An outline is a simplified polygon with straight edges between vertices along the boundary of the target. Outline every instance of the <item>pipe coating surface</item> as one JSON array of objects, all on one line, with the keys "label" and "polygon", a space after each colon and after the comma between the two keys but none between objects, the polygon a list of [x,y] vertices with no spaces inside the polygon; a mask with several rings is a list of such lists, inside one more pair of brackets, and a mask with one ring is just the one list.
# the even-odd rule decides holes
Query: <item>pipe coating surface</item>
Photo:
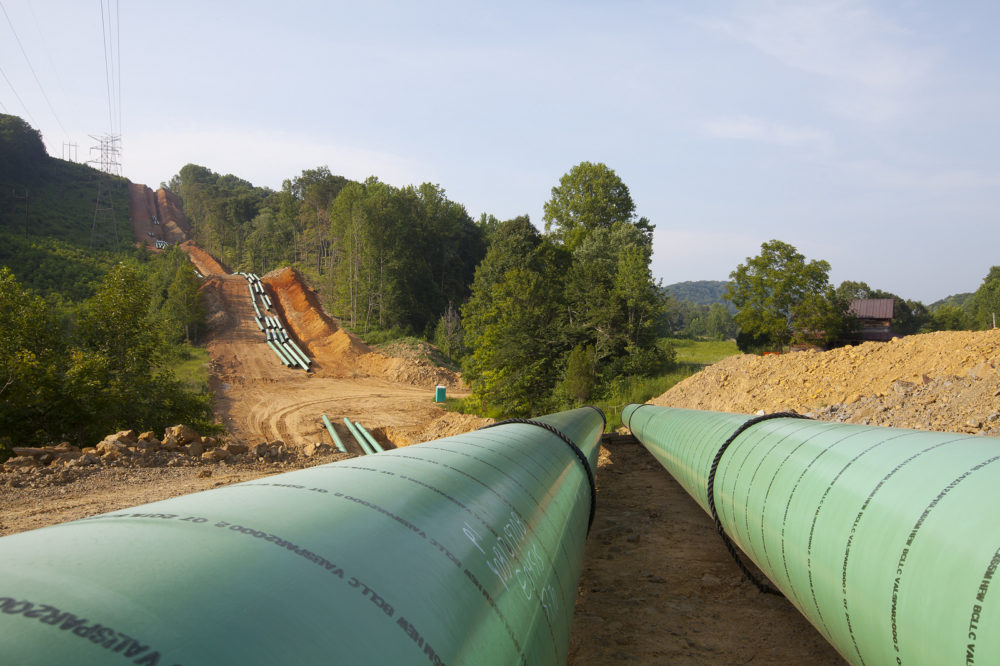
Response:
[{"label": "pipe coating surface", "polygon": [[[572,449],[557,435],[529,424],[509,424],[390,451],[260,479],[0,538],[0,661],[13,664],[466,664],[565,664],[591,499],[585,469]],[[595,466],[604,421],[597,411],[585,408],[538,419],[564,431]]]},{"label": "pipe coating surface", "polygon": [[[1000,526],[995,515],[1000,502],[1000,440],[990,437],[842,424],[789,418],[776,418],[753,424],[733,439],[720,457],[714,480],[714,500],[722,529],[849,662],[857,664],[1000,664],[1000,590],[992,582],[1000,562]],[[623,422],[708,513],[707,484],[715,454],[737,429],[755,417],[631,404],[623,412]]]}]

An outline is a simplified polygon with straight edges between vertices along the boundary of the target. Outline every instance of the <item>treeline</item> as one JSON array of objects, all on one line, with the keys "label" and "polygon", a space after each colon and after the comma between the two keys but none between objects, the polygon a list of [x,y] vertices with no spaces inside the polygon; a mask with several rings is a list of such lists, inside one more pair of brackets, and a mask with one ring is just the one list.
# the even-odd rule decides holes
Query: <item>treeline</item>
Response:
[{"label": "treeline", "polygon": [[[200,282],[185,254],[176,248],[159,255],[140,250],[130,255],[118,255],[119,260],[97,280],[89,297],[76,302],[59,290],[40,292],[23,285],[8,266],[0,267],[0,460],[7,456],[11,446],[39,445],[66,440],[83,445],[92,444],[110,432],[126,428],[159,429],[181,422],[210,428],[211,418],[208,394],[190,391],[168,369],[183,349],[179,343],[197,338],[204,314],[198,291]],[[96,272],[107,257],[94,258]]]},{"label": "treeline", "polygon": [[896,294],[872,288],[864,282],[845,281],[835,288],[828,280],[830,264],[823,260],[808,260],[791,245],[778,240],[762,243],[760,254],[739,265],[732,273],[726,296],[738,309],[734,318],[739,328],[737,343],[742,351],[780,350],[787,344],[804,344],[828,347],[859,342],[859,319],[849,311],[854,299],[888,299],[893,301],[893,315],[890,325],[891,334],[899,336],[942,330],[975,330],[996,326],[994,317],[1000,314],[1000,266],[992,267],[976,292],[959,304],[945,302],[930,310],[919,301],[904,299]]},{"label": "treeline", "polygon": [[236,269],[264,273],[287,264],[298,267],[323,296],[327,306],[353,329],[366,334],[374,329],[430,334],[450,303],[454,308],[466,299],[473,274],[485,251],[484,233],[461,205],[448,200],[440,186],[428,184],[398,188],[371,178],[360,184],[332,174],[327,167],[303,171],[299,177],[284,181],[281,192],[258,188],[234,176],[218,174],[189,163],[167,185],[182,197],[186,213],[193,223],[197,242]]},{"label": "treeline", "polygon": [[534,227],[526,216],[504,221],[485,214],[475,222],[461,205],[449,200],[438,185],[394,187],[374,178],[356,183],[332,174],[327,167],[304,171],[276,192],[194,165],[186,165],[167,185],[182,198],[198,242],[236,269],[261,273],[288,264],[300,267],[335,316],[364,336],[384,337],[386,331],[432,337],[445,352],[462,363],[473,389],[472,401],[485,411],[514,415],[538,413],[606,393],[622,377],[654,372],[671,363],[672,349],[658,344],[669,299],[649,273],[653,225],[637,215],[628,188],[608,166],[583,162],[562,177],[545,206],[545,234]]}]

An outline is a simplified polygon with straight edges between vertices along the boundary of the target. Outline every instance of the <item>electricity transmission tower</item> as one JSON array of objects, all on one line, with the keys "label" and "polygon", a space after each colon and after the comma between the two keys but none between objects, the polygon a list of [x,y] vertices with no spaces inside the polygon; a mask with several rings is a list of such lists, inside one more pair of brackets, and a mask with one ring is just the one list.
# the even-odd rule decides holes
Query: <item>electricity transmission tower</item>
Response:
[{"label": "electricity transmission tower", "polygon": [[90,238],[90,247],[112,246],[115,250],[119,250],[119,241],[113,203],[113,176],[120,176],[121,169],[119,160],[120,146],[120,135],[105,135],[98,136],[90,135],[99,144],[91,148],[91,152],[98,151],[100,157],[96,160],[88,160],[88,164],[96,166],[101,172],[98,182],[98,191],[95,204],[95,209]]}]

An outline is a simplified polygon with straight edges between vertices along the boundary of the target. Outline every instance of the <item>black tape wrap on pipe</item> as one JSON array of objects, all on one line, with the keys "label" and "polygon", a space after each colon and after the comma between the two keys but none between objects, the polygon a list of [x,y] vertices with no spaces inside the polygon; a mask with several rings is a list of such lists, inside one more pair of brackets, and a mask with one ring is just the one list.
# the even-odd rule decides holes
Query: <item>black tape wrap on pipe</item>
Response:
[{"label": "black tape wrap on pipe", "polygon": [[633,410],[629,416],[627,426],[632,432],[631,421],[636,412],[643,407],[652,406],[648,403],[644,403],[639,405]]},{"label": "black tape wrap on pipe", "polygon": [[808,417],[792,412],[779,412],[754,417],[741,424],[734,432],[720,447],[716,453],[711,465],[707,480],[707,500],[716,528],[729,552],[745,576],[763,593],[773,594],[783,596],[781,592],[762,580],[749,569],[739,555],[739,551],[725,530],[717,513],[714,495],[714,483],[718,466],[724,453],[737,437],[752,426],[764,421],[780,418],[789,418],[808,419]]},{"label": "black tape wrap on pipe", "polygon": [[[554,426],[543,422],[530,419],[512,418],[481,427],[480,430],[508,424],[525,424],[540,427],[556,435],[569,446],[584,468],[590,491],[590,505],[588,521],[588,534],[594,520],[596,507],[596,483],[594,473],[586,456],[571,438]],[[605,425],[606,419],[601,409],[588,405],[600,414]]]}]

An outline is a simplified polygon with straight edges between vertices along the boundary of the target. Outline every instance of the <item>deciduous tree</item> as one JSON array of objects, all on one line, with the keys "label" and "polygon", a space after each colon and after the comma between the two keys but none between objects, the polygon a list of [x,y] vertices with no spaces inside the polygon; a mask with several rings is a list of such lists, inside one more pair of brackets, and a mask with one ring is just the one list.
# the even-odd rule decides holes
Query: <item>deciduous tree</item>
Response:
[{"label": "deciduous tree", "polygon": [[731,279],[726,297],[740,309],[734,318],[742,331],[757,337],[766,336],[781,349],[791,341],[796,333],[809,330],[819,334],[827,318],[837,315],[828,307],[832,291],[828,282],[829,263],[822,260],[809,261],[791,245],[778,240],[762,243],[760,255],[749,258],[729,275]]}]

